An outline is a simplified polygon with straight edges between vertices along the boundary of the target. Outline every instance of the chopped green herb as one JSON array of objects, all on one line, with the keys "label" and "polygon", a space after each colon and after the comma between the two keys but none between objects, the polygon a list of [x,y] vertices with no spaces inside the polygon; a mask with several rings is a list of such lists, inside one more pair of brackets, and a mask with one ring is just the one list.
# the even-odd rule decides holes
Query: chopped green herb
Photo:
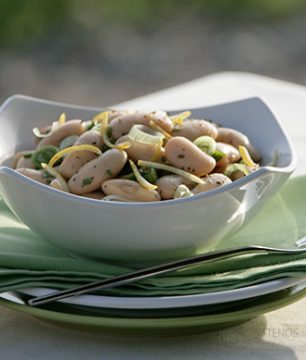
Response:
[{"label": "chopped green herb", "polygon": [[216,150],[211,154],[212,158],[213,156],[215,160],[218,161],[224,157],[225,155],[226,154],[221,151],[217,150]]},{"label": "chopped green herb", "polygon": [[106,130],[106,134],[109,139],[111,138],[112,134],[112,127],[110,126],[108,126]]},{"label": "chopped green herb", "polygon": [[95,177],[88,177],[83,179],[81,187],[83,187],[87,185],[90,185],[92,182],[94,178]]},{"label": "chopped green herb", "polygon": [[101,149],[102,153],[103,153],[110,149],[110,147],[109,147],[105,144],[104,144]]},{"label": "chopped green herb", "polygon": [[153,184],[157,181],[158,178],[156,170],[154,168],[146,167],[142,167],[140,170],[141,173],[144,178],[149,182]]},{"label": "chopped green herb", "polygon": [[107,169],[105,173],[106,173],[107,176],[112,177],[113,175],[111,170],[109,169]]},{"label": "chopped green herb", "polygon": [[49,185],[51,182],[55,177],[52,175],[47,171],[43,171],[42,175],[43,179],[45,179]]},{"label": "chopped green herb", "polygon": [[45,145],[47,146],[43,146],[35,151],[31,156],[31,160],[34,165],[39,169],[41,168],[41,163],[45,163],[48,164],[51,158],[58,152],[58,148],[54,146],[50,145]]},{"label": "chopped green herb", "polygon": [[87,120],[89,121],[84,121],[83,123],[85,127],[85,129],[86,131],[91,130],[94,126],[95,125],[93,121],[91,120]]},{"label": "chopped green herb", "polygon": [[130,174],[123,175],[121,178],[123,179],[136,181],[136,177],[135,177],[134,173],[128,173]]},{"label": "chopped green herb", "polygon": [[24,153],[23,156],[25,158],[31,158],[33,153],[34,152],[27,152],[29,153]]}]

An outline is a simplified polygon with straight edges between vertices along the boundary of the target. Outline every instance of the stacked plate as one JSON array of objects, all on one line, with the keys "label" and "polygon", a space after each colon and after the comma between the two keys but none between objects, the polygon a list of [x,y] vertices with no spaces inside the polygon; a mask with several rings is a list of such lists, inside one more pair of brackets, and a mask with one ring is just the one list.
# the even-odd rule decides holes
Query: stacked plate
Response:
[{"label": "stacked plate", "polygon": [[[210,331],[238,324],[270,311],[283,307],[301,298],[306,295],[306,255],[254,254],[250,257],[240,256],[224,259],[166,277],[147,279],[147,282],[125,288],[114,289],[112,295],[90,294],[58,301],[39,307],[28,306],[28,300],[35,296],[41,296],[54,292],[54,289],[67,288],[115,275],[122,274],[117,267],[70,256],[34,235],[9,212],[0,201],[0,218],[2,226],[0,233],[0,304],[45,320],[50,322],[75,328],[82,328],[98,330],[108,335],[143,336],[165,336]],[[291,180],[285,185],[280,194],[273,198],[256,218],[237,234],[227,240],[227,245],[234,247],[249,245],[263,245],[277,248],[294,249],[304,244],[296,239],[305,239],[306,232],[305,215],[306,189],[306,175]]]},{"label": "stacked plate", "polygon": [[45,320],[80,328],[91,328],[98,329],[105,333],[114,335],[171,335],[179,333],[189,333],[215,330],[241,323],[264,313],[284,306],[306,295],[306,276],[292,278],[288,277],[266,282],[260,284],[232,290],[182,296],[152,297],[129,297],[90,295],[84,295],[55,302],[40,308],[34,308],[27,305],[27,300],[34,296],[41,296],[55,291],[47,288],[30,288],[19,291],[1,293],[0,303],[11,308],[27,313]]}]

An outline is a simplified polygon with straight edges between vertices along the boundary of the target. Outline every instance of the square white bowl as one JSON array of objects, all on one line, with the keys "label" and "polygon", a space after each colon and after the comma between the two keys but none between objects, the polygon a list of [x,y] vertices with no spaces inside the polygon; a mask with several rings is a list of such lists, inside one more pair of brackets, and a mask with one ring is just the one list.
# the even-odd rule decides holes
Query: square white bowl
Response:
[{"label": "square white bowl", "polygon": [[0,109],[0,159],[3,165],[0,169],[0,193],[6,203],[15,214],[37,234],[59,246],[77,254],[132,265],[140,265],[170,260],[201,253],[214,246],[229,234],[237,230],[256,214],[269,198],[275,194],[293,171],[296,165],[296,155],[282,127],[266,105],[258,98],[254,98],[197,109],[190,109],[193,118],[203,118],[210,119],[224,126],[233,128],[245,133],[262,155],[262,166],[253,173],[230,184],[189,198],[151,203],[134,203],[104,202],[61,192],[25,177],[9,167],[7,159],[11,158],[18,150],[29,149],[34,147],[32,128],[46,125],[64,111],[69,118],[91,119],[100,109],[66,104],[17,95],[7,99]]}]

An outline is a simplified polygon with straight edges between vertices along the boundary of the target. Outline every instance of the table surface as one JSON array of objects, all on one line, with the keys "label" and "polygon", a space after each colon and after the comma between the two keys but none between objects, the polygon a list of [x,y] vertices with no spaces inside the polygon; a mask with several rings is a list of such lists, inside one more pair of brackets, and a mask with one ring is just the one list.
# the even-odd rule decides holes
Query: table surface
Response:
[{"label": "table surface", "polygon": [[[182,337],[145,339],[141,338],[114,338],[68,330],[47,324],[24,314],[0,307],[0,359],[70,359],[205,359],[283,359],[306,359],[306,298],[285,308],[271,312],[239,326],[217,332]],[[256,96],[261,97],[269,106],[290,136],[298,155],[299,161],[295,175],[306,171],[306,142],[303,141],[306,135],[306,87],[247,73],[226,72],[206,77],[121,104],[122,107],[177,109],[203,106]]]}]

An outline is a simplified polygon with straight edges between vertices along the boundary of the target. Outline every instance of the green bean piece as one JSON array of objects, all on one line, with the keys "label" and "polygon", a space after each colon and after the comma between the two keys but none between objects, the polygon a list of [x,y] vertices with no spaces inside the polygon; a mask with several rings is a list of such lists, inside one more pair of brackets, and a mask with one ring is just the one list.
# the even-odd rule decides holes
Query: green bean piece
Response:
[{"label": "green bean piece", "polygon": [[214,139],[212,137],[208,136],[201,136],[196,139],[195,139],[193,143],[204,152],[210,155],[214,153],[216,149],[216,143]]},{"label": "green bean piece", "polygon": [[56,147],[52,145],[45,145],[38,149],[32,154],[31,159],[32,163],[34,164],[36,168],[40,169],[41,167],[41,163],[45,163],[48,164],[48,163],[53,156],[57,153],[59,149]]},{"label": "green bean piece", "polygon": [[68,147],[73,146],[79,137],[78,135],[73,135],[69,136],[63,139],[60,144],[59,149],[61,150]]}]

